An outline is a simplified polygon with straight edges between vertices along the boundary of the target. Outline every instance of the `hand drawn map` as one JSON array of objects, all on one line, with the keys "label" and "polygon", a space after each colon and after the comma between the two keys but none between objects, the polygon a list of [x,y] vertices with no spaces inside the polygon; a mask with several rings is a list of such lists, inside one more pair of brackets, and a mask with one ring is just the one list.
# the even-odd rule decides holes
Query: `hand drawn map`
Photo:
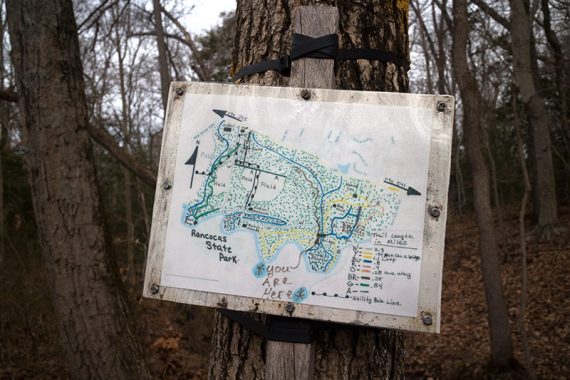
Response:
[{"label": "hand drawn map", "polygon": [[305,101],[299,98],[267,97],[202,93],[186,93],[183,98],[183,106],[174,155],[170,155],[174,168],[160,282],[161,286],[262,299],[410,317],[417,317],[422,265],[426,199],[434,109],[426,107],[331,101]]}]

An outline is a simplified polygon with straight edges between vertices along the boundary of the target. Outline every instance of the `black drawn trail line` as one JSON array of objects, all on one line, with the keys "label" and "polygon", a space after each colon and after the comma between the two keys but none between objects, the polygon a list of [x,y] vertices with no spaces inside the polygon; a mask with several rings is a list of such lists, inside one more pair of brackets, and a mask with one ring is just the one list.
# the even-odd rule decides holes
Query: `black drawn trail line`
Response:
[{"label": "black drawn trail line", "polygon": [[273,172],[266,170],[260,168],[259,165],[251,163],[248,162],[247,165],[241,164],[242,161],[236,161],[235,166],[243,167],[243,168],[261,172],[269,174],[280,177],[287,178],[285,175]]},{"label": "black drawn trail line", "polygon": [[251,133],[253,132],[249,131],[247,137],[247,139],[244,144],[244,150],[243,163],[246,164],[247,162],[246,160],[248,151],[250,146]]},{"label": "black drawn trail line", "polygon": [[259,175],[260,175],[259,171],[254,171],[253,174],[252,187],[246,198],[245,207],[245,208],[250,210],[251,212],[252,206],[251,208],[251,203],[256,193],[259,181]]},{"label": "black drawn trail line", "polygon": [[335,298],[349,298],[349,295],[339,295],[338,293],[330,294],[326,292],[321,293],[317,293],[313,291],[312,293],[311,291],[311,295],[316,296],[321,296]]}]

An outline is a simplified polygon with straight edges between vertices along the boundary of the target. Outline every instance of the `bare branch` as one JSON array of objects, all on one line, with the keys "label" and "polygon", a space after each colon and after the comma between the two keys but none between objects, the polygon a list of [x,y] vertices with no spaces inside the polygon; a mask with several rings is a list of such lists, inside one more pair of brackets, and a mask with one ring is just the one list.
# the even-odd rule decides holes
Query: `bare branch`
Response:
[{"label": "bare branch", "polygon": [[474,2],[480,9],[497,22],[502,25],[505,29],[510,30],[510,20],[506,17],[502,15],[501,15],[485,2],[485,0],[473,0],[473,4]]},{"label": "bare branch", "polygon": [[100,128],[89,125],[87,129],[91,138],[106,150],[126,168],[145,183],[150,186],[156,186],[156,175],[151,172],[148,168],[141,164],[125,149],[119,146],[111,135],[102,128]]},{"label": "bare branch", "polygon": [[453,22],[450,17],[445,4],[443,4],[438,0],[434,0],[435,4],[439,7],[442,14],[444,18],[446,24],[448,28],[448,30],[452,31],[453,29]]},{"label": "bare branch", "polygon": [[[156,36],[156,32],[154,31],[147,31],[143,32],[138,32],[131,33],[127,36],[129,37],[142,36]],[[164,36],[168,38],[174,39],[182,43],[187,46],[189,46],[186,40],[183,38],[177,35],[166,33],[164,33]]]},{"label": "bare branch", "polygon": [[[126,168],[148,185],[152,186],[156,186],[156,175],[151,172],[148,168],[141,164],[125,149],[118,146],[115,140],[108,132],[101,128],[99,128],[89,125],[87,130],[92,139],[104,148]],[[0,90],[0,99],[11,102],[17,102],[18,98],[17,94],[11,91],[5,90]]]},{"label": "bare branch", "polygon": [[209,79],[210,76],[206,74],[206,65],[200,57],[200,53],[187,29],[179,22],[179,20],[175,17],[163,7],[161,7],[161,11],[167,16],[167,18],[173,22],[183,35],[187,43],[186,44],[190,49],[192,53],[193,57],[196,61],[197,65],[196,69],[198,69],[196,73],[201,81],[205,81]]},{"label": "bare branch", "polygon": [[93,10],[78,26],[77,29],[81,34],[82,30],[82,29],[90,19],[98,13],[99,13],[95,20],[86,28],[88,28],[95,22],[97,22],[100,17],[109,9],[115,5],[121,0],[116,0],[110,4],[108,6],[107,3],[111,0],[103,0],[100,5]]},{"label": "bare branch", "polygon": [[435,49],[435,46],[423,19],[423,17],[420,10],[418,6],[416,6],[415,1],[411,1],[410,4],[417,18],[424,35],[428,43],[431,53],[434,57],[437,56]]}]

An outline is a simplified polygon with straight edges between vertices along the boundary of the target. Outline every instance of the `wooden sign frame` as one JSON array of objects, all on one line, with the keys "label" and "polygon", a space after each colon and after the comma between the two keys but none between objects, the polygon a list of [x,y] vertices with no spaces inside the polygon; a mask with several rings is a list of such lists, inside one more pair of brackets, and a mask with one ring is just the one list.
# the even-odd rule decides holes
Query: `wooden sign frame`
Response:
[{"label": "wooden sign frame", "polygon": [[[444,244],[451,155],[451,145],[454,109],[454,97],[446,95],[420,95],[410,94],[298,88],[201,83],[173,82],[170,89],[154,205],[151,233],[146,268],[143,295],[148,298],[242,311],[337,322],[364,326],[389,328],[412,331],[440,333],[441,293]],[[416,317],[406,317],[319,306],[214,293],[161,286],[160,282],[171,199],[172,187],[185,94],[205,94],[268,97],[305,100],[307,91],[311,93],[310,102],[334,102],[423,107],[432,110],[432,130],[429,159],[429,166],[422,256],[418,311]]]}]

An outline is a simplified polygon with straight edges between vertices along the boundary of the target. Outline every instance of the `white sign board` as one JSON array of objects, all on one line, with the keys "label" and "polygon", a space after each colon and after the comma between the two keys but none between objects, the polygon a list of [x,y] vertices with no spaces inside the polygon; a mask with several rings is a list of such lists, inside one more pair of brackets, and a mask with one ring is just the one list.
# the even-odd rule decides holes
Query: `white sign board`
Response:
[{"label": "white sign board", "polygon": [[145,296],[179,302],[382,327],[435,332],[439,330],[441,281],[452,131],[453,97],[445,96],[327,90],[312,90],[308,101],[301,97],[301,89],[194,83],[173,83],[164,133],[145,284]]}]

